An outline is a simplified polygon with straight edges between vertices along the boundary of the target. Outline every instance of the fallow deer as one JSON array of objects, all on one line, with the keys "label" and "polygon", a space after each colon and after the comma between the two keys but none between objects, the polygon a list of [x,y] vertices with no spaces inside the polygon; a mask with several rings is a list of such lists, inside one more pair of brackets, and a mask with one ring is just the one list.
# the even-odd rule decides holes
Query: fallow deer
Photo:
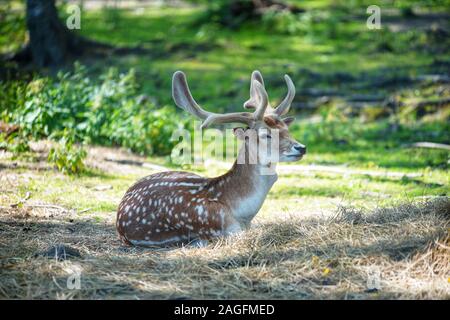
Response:
[{"label": "fallow deer", "polygon": [[[279,143],[277,147],[279,162],[291,162],[301,159],[306,152],[306,147],[293,139],[290,135],[288,129],[294,118],[281,118],[288,112],[295,93],[295,88],[289,76],[285,75],[288,90],[287,97],[275,108],[270,107],[262,76],[258,70],[252,73],[250,89],[250,99],[243,104],[245,109],[254,109],[254,113],[244,112],[221,114],[209,112],[200,107],[191,95],[184,72],[178,71],[173,74],[172,89],[173,99],[178,107],[203,120],[201,128],[205,128],[213,124],[240,123],[245,124],[247,128],[235,128],[233,131],[237,138],[244,141],[238,152],[238,159],[247,154],[243,162],[236,161],[228,172],[216,178],[205,178],[192,173],[176,171],[163,172],[150,175],[135,183],[125,194],[118,209],[116,226],[121,240],[127,245],[146,246],[161,246],[194,242],[203,246],[211,238],[235,234],[248,227],[250,223],[261,207],[270,189],[277,179],[277,174],[263,174],[263,170],[275,167],[271,157],[262,156],[257,150],[257,144],[270,142],[272,133],[277,133]],[[252,143],[246,136],[249,132],[254,133],[257,141]]]}]

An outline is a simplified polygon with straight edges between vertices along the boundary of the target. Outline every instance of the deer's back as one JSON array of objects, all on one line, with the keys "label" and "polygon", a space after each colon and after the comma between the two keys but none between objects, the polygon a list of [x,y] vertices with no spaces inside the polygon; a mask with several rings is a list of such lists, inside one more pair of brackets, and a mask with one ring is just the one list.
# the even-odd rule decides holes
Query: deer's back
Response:
[{"label": "deer's back", "polygon": [[225,228],[227,207],[220,202],[215,191],[214,179],[207,179],[191,173],[175,171],[154,174],[141,179],[126,192],[118,208],[116,228],[123,242],[131,244],[148,246],[175,243],[185,243],[197,238],[208,239],[221,234]]}]

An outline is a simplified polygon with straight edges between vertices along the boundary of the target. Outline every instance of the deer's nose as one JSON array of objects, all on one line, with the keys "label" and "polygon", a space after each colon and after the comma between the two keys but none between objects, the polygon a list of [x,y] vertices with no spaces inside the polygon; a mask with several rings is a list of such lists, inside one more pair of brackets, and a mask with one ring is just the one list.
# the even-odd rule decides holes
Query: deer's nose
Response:
[{"label": "deer's nose", "polygon": [[301,144],[295,144],[293,148],[297,151],[302,154],[306,154],[306,146],[305,146]]}]

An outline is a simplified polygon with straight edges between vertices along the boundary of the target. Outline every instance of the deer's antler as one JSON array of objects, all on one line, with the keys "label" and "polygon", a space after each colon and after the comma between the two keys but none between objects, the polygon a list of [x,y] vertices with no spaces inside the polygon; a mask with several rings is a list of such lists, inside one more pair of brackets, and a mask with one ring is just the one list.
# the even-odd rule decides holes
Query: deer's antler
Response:
[{"label": "deer's antler", "polygon": [[[295,94],[295,87],[291,79],[288,75],[284,76],[288,88],[288,92],[284,100],[280,103],[278,107],[274,109],[269,106],[266,109],[266,113],[269,114],[273,113],[279,116],[281,116],[287,113],[294,98]],[[264,88],[264,81],[261,73],[256,69],[252,74],[251,79],[250,94],[250,98],[244,104],[244,108],[249,109],[255,109],[259,102],[259,97],[256,89],[255,82],[259,82]]]},{"label": "deer's antler", "polygon": [[256,87],[257,86],[257,82],[261,84],[264,89],[265,87],[263,78],[261,74],[258,70],[256,70],[252,72],[250,84],[250,98],[243,105],[245,109],[256,109],[257,107],[260,103],[260,96]]},{"label": "deer's antler", "polygon": [[242,123],[246,124],[250,127],[254,127],[257,121],[262,121],[268,104],[268,98],[267,93],[263,85],[258,80],[252,80],[252,85],[258,98],[258,103],[253,113],[245,112],[240,112],[221,114],[210,112],[205,110],[198,105],[192,96],[187,83],[185,74],[181,71],[174,72],[172,83],[172,96],[177,106],[197,117],[204,120],[200,128],[205,128],[213,124],[234,123]]},{"label": "deer's antler", "polygon": [[290,77],[286,74],[284,77],[288,88],[288,92],[285,98],[284,99],[278,106],[274,111],[274,113],[280,116],[281,116],[287,113],[295,96],[295,87]]}]

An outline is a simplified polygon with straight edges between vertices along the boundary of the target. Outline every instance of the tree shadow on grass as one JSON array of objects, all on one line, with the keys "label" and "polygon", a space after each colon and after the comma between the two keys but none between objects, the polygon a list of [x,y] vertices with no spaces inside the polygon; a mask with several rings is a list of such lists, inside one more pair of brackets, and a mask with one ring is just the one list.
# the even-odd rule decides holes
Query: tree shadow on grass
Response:
[{"label": "tree shadow on grass", "polygon": [[[157,252],[136,248],[123,248],[120,242],[113,225],[80,220],[73,221],[25,218],[17,216],[13,217],[2,214],[0,218],[0,230],[2,234],[2,243],[0,247],[0,259],[1,270],[0,290],[2,298],[18,299],[27,298],[42,299],[68,298],[111,299],[182,299],[184,295],[163,284],[157,285],[142,283],[142,277],[151,268]],[[49,248],[60,243],[68,248],[74,248],[80,252],[81,257],[72,257],[67,260],[61,261],[41,255]],[[78,272],[80,276],[80,290],[73,290],[67,287],[67,282],[70,276]]]},{"label": "tree shadow on grass", "polygon": [[[218,243],[204,249],[148,249],[122,246],[111,223],[98,223],[88,220],[75,219],[71,222],[62,215],[59,219],[31,218],[19,209],[0,212],[0,229],[2,236],[0,251],[2,270],[0,285],[7,298],[26,298],[31,291],[35,298],[54,298],[58,297],[102,299],[118,298],[171,299],[202,298],[289,298],[293,299],[362,298],[378,297],[369,292],[345,290],[342,284],[347,280],[361,284],[366,280],[359,270],[356,274],[351,264],[362,259],[371,259],[370,266],[379,261],[388,261],[393,264],[401,263],[426,250],[431,243],[445,233],[444,223],[448,216],[448,201],[428,207],[404,207],[398,215],[399,208],[358,221],[354,219],[336,219],[332,221],[320,219],[311,219],[263,224],[229,243]],[[62,244],[77,249],[82,257],[58,262],[36,254],[55,244]],[[81,272],[81,289],[75,292],[67,288],[67,279],[77,266]],[[349,242],[348,238],[342,240],[340,233],[354,232],[355,241]],[[383,291],[382,297],[395,297],[403,293]],[[323,274],[324,267],[332,269],[331,275]],[[427,221],[432,223],[424,227],[419,224]],[[368,235],[368,229],[378,230]],[[315,273],[307,275],[313,268]]]}]

